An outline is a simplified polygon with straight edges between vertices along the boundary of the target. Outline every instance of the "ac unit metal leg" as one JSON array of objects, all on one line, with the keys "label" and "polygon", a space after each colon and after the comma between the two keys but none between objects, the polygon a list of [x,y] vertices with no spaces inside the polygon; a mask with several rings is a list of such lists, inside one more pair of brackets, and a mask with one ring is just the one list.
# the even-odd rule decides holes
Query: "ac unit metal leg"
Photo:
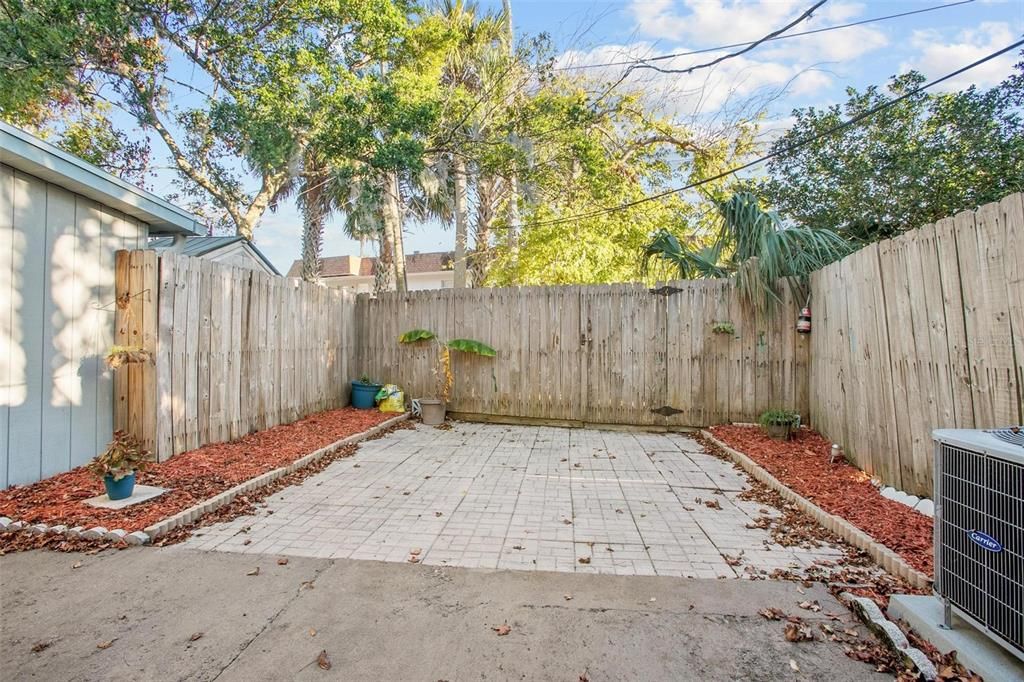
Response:
[{"label": "ac unit metal leg", "polygon": [[952,607],[949,599],[943,599],[943,621],[939,628],[949,630],[953,630],[952,615]]}]

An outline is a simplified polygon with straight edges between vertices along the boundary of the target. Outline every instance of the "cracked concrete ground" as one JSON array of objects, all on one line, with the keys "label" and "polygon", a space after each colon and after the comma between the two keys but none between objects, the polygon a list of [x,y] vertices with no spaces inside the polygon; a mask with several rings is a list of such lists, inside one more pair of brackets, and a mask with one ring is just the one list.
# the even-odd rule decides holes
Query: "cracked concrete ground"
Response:
[{"label": "cracked concrete ground", "polygon": [[777,512],[738,498],[748,478],[730,464],[707,454],[698,442],[684,434],[661,434],[454,422],[448,431],[420,425],[361,445],[355,457],[336,461],[322,472],[272,496],[258,514],[203,529],[187,542],[192,548],[260,555],[365,559],[404,562],[413,557],[427,565],[705,578],[732,578],[806,567],[817,561],[839,559],[843,553],[835,547],[799,548],[772,543],[768,530],[751,526],[756,517]]},{"label": "cracked concrete ground", "polygon": [[[293,558],[281,566],[273,556],[199,551],[182,546],[106,551],[96,556],[36,551],[0,556],[0,680],[264,680],[339,679],[352,680],[580,680],[678,680],[879,679],[872,667],[846,658],[838,644],[825,641],[790,643],[783,637],[784,622],[763,620],[757,610],[774,606],[817,625],[837,613],[843,628],[858,627],[850,614],[820,586],[805,589],[792,582],[694,579],[471,569],[365,561]],[[818,614],[798,608],[799,601],[817,599],[823,608]],[[315,661],[325,649],[333,667],[322,671]],[[512,630],[500,637],[492,628],[507,622]]]}]

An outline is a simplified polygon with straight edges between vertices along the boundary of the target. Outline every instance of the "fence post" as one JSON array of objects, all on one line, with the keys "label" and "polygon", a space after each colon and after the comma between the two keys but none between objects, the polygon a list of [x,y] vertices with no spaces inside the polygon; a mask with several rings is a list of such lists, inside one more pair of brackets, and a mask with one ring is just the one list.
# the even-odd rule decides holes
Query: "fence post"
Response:
[{"label": "fence post", "polygon": [[[116,254],[115,270],[116,316],[115,345],[140,347],[156,356],[158,282],[156,252],[137,250],[130,251],[119,250]],[[151,363],[130,363],[115,370],[115,429],[125,430],[140,440],[145,448],[155,453],[156,429],[156,365]]]}]

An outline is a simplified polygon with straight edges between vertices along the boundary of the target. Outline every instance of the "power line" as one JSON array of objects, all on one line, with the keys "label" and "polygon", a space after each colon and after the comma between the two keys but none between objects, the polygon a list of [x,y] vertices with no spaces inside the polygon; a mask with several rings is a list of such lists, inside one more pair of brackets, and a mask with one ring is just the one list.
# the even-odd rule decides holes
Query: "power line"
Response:
[{"label": "power line", "polygon": [[781,28],[776,30],[749,44],[742,49],[722,56],[707,62],[683,69],[665,69],[642,62],[632,65],[627,69],[626,74],[637,68],[650,68],[666,73],[684,73],[688,74],[699,69],[709,68],[729,59],[738,57],[754,49],[763,43],[778,38],[788,30],[811,17],[814,11],[821,7],[828,0],[820,0],[795,19]]},{"label": "power line", "polygon": [[694,182],[682,187],[668,190],[616,206],[554,219],[532,222],[522,227],[538,227],[559,224],[616,212],[698,187],[732,175],[779,156],[784,156],[817,140],[853,126],[875,114],[919,93],[964,73],[1004,54],[1024,45],[1024,40],[1020,40],[955,71],[925,84],[900,96],[879,104],[857,115],[826,130],[797,141],[783,148],[710,177]]},{"label": "power line", "polygon": [[[696,70],[708,68],[751,51],[764,42],[780,35],[794,26],[808,19],[814,11],[824,4],[828,0],[820,0],[786,25],[774,31],[751,43],[747,43],[745,48],[736,52],[727,54],[708,62],[696,65],[680,71],[674,71],[678,73],[692,74]],[[635,68],[659,68],[650,65],[634,63],[626,69],[616,81],[607,87],[601,95],[595,100],[595,104],[601,101],[628,78]]]},{"label": "power line", "polygon": [[767,40],[751,41],[718,46],[683,52],[606,63],[569,65],[558,67],[554,70],[565,71],[618,66],[645,65],[649,62],[662,61],[679,57],[690,56],[728,49],[753,45],[760,42],[769,42],[805,36],[842,29],[930,12],[972,3],[977,0],[958,0],[960,1],[889,15],[870,18],[858,21],[772,37]]}]

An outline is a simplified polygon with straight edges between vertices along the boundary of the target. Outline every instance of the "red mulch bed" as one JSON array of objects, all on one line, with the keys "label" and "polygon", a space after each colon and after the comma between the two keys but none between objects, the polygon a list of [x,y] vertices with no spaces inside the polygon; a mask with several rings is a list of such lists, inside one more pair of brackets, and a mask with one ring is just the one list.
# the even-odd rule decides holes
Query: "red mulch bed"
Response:
[{"label": "red mulch bed", "polygon": [[350,407],[317,413],[295,422],[251,434],[230,443],[211,444],[176,456],[162,463],[151,464],[138,478],[138,483],[169,488],[168,492],[152,500],[121,510],[96,509],[82,501],[104,493],[103,483],[83,467],[78,468],[29,485],[14,487],[0,492],[0,516],[32,523],[61,524],[72,526],[120,528],[130,532],[144,528],[254,477],[290,463],[303,456],[343,438],[363,432],[397,415],[373,410],[358,410]]},{"label": "red mulch bed", "polygon": [[713,426],[710,431],[722,441],[750,457],[788,487],[827,511],[847,520],[900,555],[912,566],[930,576],[933,570],[932,519],[900,503],[882,497],[865,472],[844,462],[830,464],[831,442],[810,429],[801,428],[789,442],[772,440],[757,426]]}]

